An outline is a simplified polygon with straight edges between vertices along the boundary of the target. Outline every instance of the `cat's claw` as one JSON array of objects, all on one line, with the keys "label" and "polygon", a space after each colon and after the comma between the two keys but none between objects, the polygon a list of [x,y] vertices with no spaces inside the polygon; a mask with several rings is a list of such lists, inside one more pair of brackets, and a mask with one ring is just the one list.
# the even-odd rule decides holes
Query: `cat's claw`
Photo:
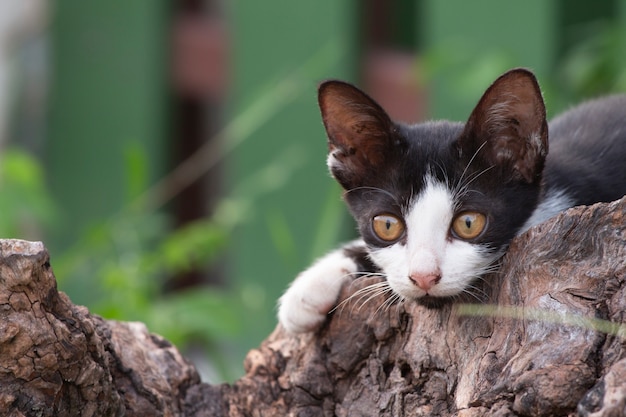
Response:
[{"label": "cat's claw", "polygon": [[317,330],[324,322],[328,314],[336,305],[339,295],[344,284],[352,279],[357,269],[357,265],[351,258],[346,256],[343,250],[337,250],[320,259],[306,270],[299,274],[287,290],[279,300],[278,318],[281,325],[290,333],[303,333]]}]

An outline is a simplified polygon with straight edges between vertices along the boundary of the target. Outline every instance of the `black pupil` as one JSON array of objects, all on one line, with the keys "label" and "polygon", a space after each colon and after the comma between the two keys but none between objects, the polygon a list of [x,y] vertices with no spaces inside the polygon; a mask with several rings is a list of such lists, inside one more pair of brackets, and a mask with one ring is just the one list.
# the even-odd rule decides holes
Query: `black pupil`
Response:
[{"label": "black pupil", "polygon": [[386,222],[386,229],[389,230],[390,230],[392,224],[391,220],[388,219]]},{"label": "black pupil", "polygon": [[468,215],[465,219],[465,224],[468,229],[471,228],[472,223],[470,215],[469,217]]}]

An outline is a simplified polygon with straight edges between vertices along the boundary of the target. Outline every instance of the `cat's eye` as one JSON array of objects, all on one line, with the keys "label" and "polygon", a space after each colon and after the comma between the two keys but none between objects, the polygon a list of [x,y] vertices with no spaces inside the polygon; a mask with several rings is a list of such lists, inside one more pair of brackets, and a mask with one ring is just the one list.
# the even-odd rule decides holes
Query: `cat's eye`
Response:
[{"label": "cat's eye", "polygon": [[401,219],[391,214],[382,214],[374,217],[372,221],[372,228],[375,234],[381,239],[388,242],[394,241],[400,238],[404,232],[404,225]]},{"label": "cat's eye", "polygon": [[454,218],[452,224],[452,230],[455,236],[461,239],[468,240],[478,237],[483,231],[486,225],[486,216],[477,212],[468,211],[461,213]]}]

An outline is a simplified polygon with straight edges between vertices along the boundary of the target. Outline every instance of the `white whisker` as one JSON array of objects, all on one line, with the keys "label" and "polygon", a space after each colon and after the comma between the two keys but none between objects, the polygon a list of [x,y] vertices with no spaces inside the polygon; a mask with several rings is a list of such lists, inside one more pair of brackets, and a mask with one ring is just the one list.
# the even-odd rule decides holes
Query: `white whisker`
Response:
[{"label": "white whisker", "polygon": [[[360,312],[362,308],[372,300],[392,290],[391,289],[391,288],[386,285],[387,286],[382,286],[371,291],[369,295],[364,301],[360,301],[367,296],[365,296],[365,295],[359,298],[357,302],[360,302],[359,307],[358,305],[357,311]],[[384,284],[388,284],[385,280]]]},{"label": "white whisker", "polygon": [[[392,297],[388,297],[384,302],[380,304],[374,312],[373,315],[376,315],[379,311],[383,310],[384,312],[385,306],[386,306],[388,302]],[[393,291],[389,287],[380,293],[379,294],[379,295],[383,295]]]},{"label": "white whisker", "polygon": [[475,152],[466,166],[463,171],[460,177],[459,176],[459,181],[456,188],[460,188],[457,186],[463,183],[465,175],[467,171],[472,163],[484,146],[486,146],[487,142],[486,141],[481,144],[481,145]]},{"label": "white whisker", "polygon": [[476,193],[483,194],[483,193],[477,190],[468,188],[470,185],[481,176],[493,168],[493,165],[479,172],[475,173],[464,182],[459,181],[453,192],[456,198],[462,197],[472,192]]},{"label": "white whisker", "polygon": [[452,189],[453,195],[457,198],[461,197],[471,192],[476,192],[481,193],[477,190],[472,190],[468,187],[481,176],[493,168],[493,165],[478,172],[475,172],[467,178],[466,176],[473,162],[481,151],[488,142],[483,142],[470,159],[468,163],[465,167],[455,186],[450,185]]},{"label": "white whisker", "polygon": [[397,293],[393,292],[392,291],[392,295],[386,299],[376,311],[377,314],[379,310],[382,311],[388,311],[391,307],[394,304],[401,298]]},{"label": "white whisker", "polygon": [[[376,293],[382,289],[388,287],[388,283],[385,281],[369,284],[365,287],[358,290],[352,294],[332,309],[329,313],[333,312],[339,308],[343,309],[349,302],[356,301],[357,303],[367,297],[370,297],[366,302],[372,297],[370,293]],[[384,274],[378,273],[372,273],[360,272],[362,273],[350,274],[354,275],[358,274],[366,276],[385,276]]]},{"label": "white whisker", "polygon": [[462,292],[462,293],[470,296],[477,300],[479,302],[483,302],[488,298],[488,294],[481,288],[474,285],[468,285]]}]

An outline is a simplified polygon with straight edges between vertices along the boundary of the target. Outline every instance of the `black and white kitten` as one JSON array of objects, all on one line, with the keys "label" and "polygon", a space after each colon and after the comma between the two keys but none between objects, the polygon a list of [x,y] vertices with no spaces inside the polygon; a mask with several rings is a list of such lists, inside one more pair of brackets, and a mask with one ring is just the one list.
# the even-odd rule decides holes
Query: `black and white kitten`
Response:
[{"label": "black and white kitten", "polygon": [[433,306],[472,291],[474,282],[492,268],[514,236],[572,206],[617,199],[626,194],[626,95],[613,96],[585,103],[555,118],[549,126],[551,151],[548,157],[548,126],[540,88],[532,72],[515,68],[501,76],[487,89],[465,124],[446,121],[438,121],[409,125],[393,122],[379,105],[356,87],[340,81],[327,81],[319,87],[319,104],[329,143],[328,165],[332,174],[345,190],[344,198],[357,223],[362,238],[325,256],[299,275],[279,301],[279,321],[289,332],[315,331],[335,306],[342,286],[356,276],[372,273],[382,274],[395,297]]}]

